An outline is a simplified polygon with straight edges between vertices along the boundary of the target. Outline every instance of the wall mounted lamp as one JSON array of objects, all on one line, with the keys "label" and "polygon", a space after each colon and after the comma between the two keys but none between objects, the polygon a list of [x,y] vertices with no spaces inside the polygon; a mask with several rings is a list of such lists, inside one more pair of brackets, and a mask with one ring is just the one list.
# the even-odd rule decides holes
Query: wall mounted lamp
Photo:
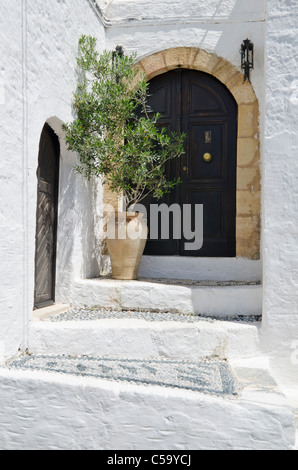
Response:
[{"label": "wall mounted lamp", "polygon": [[[124,56],[124,51],[122,46],[117,46],[115,51],[113,51],[112,56],[113,67],[114,69],[114,65],[117,64],[117,59]],[[119,79],[120,79],[119,75],[116,75],[116,82],[119,83]]]},{"label": "wall mounted lamp", "polygon": [[254,45],[249,39],[245,39],[247,40],[244,40],[241,46],[240,52],[241,56],[241,69],[243,70],[244,74],[244,82],[248,79],[249,83],[250,81],[250,73],[253,68],[254,70]]},{"label": "wall mounted lamp", "polygon": [[114,50],[112,54],[113,60],[113,61],[118,57],[123,57],[124,53],[123,47],[121,46],[117,46],[115,52]]}]

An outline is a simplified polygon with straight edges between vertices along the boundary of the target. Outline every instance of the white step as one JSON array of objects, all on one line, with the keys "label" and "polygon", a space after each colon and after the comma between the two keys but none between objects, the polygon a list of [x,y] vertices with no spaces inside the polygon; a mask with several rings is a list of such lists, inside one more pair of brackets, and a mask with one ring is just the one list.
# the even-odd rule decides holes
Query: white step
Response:
[{"label": "white step", "polygon": [[[0,418],[0,449],[5,450],[124,450],[129,451],[144,450],[227,450],[288,450],[293,448],[295,435],[294,414],[285,397],[278,389],[266,369],[243,366],[239,362],[230,369],[228,364],[221,365],[218,361],[173,364],[169,361],[157,364],[151,361],[141,364],[136,361],[130,360],[127,374],[137,374],[141,371],[159,368],[162,374],[155,379],[152,371],[150,381],[134,383],[117,376],[111,379],[109,369],[102,369],[103,358],[62,358],[57,356],[39,357],[29,356],[21,359],[13,368],[0,368],[0,393],[1,397]],[[184,388],[175,375],[175,371],[182,372],[182,381],[191,376],[190,383],[195,387]],[[112,373],[119,368],[114,359]]]},{"label": "white step", "polygon": [[106,357],[130,357],[135,359],[154,358],[163,358],[193,360],[209,357],[218,357],[226,359],[252,357],[259,354],[259,324],[251,323],[211,320],[192,316],[138,312],[116,312],[107,310],[83,309],[79,308],[70,313],[48,319],[44,321],[34,321],[31,325],[29,333],[29,351],[34,354],[50,354],[83,355]]},{"label": "white step", "polygon": [[249,316],[262,315],[262,285],[256,281],[197,281],[154,279],[141,279],[137,281],[121,281],[103,278],[93,280],[79,280],[75,283],[73,291],[69,293],[69,298],[63,299],[74,306],[80,306],[114,308],[120,308],[126,310],[168,311],[207,316],[211,315],[219,318],[228,316],[232,317],[240,315]]},{"label": "white step", "polygon": [[[252,260],[241,258],[202,258],[192,257],[170,256],[143,256],[141,262],[139,272],[139,276],[145,278],[185,279],[188,280],[197,280],[201,279],[215,281],[213,280],[228,281],[259,281],[262,277],[262,264],[260,260]],[[108,255],[105,260],[105,264],[108,266],[110,262]]]}]

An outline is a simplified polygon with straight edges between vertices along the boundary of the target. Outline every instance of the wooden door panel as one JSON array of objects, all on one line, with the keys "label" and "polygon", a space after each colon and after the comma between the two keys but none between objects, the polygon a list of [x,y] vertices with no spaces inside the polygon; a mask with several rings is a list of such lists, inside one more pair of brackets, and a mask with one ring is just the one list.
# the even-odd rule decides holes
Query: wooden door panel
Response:
[{"label": "wooden door panel", "polygon": [[164,84],[166,85],[161,86],[154,90],[154,94],[150,98],[150,108],[154,113],[159,112],[162,116],[163,120],[170,120],[172,112],[172,105],[171,96],[172,98],[171,88],[168,84]]},{"label": "wooden door panel", "polygon": [[[203,190],[197,189],[199,190],[192,190],[189,194],[190,196],[188,202],[193,206],[197,204],[204,206],[204,241],[207,242],[213,241],[225,238],[227,234],[223,222],[223,218],[222,214],[224,213],[226,200],[224,191],[216,189]],[[192,229],[194,229],[194,221],[193,223]]]},{"label": "wooden door panel", "polygon": [[[234,256],[234,252],[231,248],[231,239],[234,225],[232,220],[229,222],[225,216],[228,210],[228,199],[226,191],[216,188],[210,188],[207,190],[199,189],[189,191],[187,203],[191,205],[193,209],[195,205],[203,205],[204,210],[203,217],[204,217],[203,224],[204,228],[203,235],[203,246],[200,251],[201,256],[209,257],[222,256],[220,253],[225,252],[225,256]],[[180,254],[184,256],[199,256],[196,251],[188,251],[184,249],[186,242],[191,240],[182,239]],[[195,213],[194,210],[192,212],[192,231],[195,231]]]},{"label": "wooden door panel", "polygon": [[[195,184],[207,184],[216,182],[221,183],[227,182],[227,167],[225,163],[228,149],[224,137],[226,130],[226,124],[214,124],[190,123],[188,130],[188,149],[189,161],[188,182]],[[211,162],[206,162],[203,157],[207,153],[211,154],[212,158]]]},{"label": "wooden door panel", "polygon": [[40,308],[54,303],[55,299],[55,280],[56,246],[57,216],[58,188],[59,148],[58,139],[47,125],[43,130],[40,142],[39,155],[38,180],[37,210],[36,223],[36,243],[35,266],[35,295],[34,304],[35,308]]},{"label": "wooden door panel", "polygon": [[[172,131],[177,131],[180,127],[180,115],[176,111],[181,105],[181,97],[177,92],[177,80],[179,80],[179,73],[173,71],[159,77],[159,81],[152,81],[149,92],[150,96],[148,100],[149,109],[154,113],[160,113],[161,117],[159,121],[159,126],[167,129],[168,135]],[[169,256],[177,254],[179,250],[179,241],[173,239],[173,228],[171,224],[170,229],[170,235],[168,240],[153,240],[149,238],[146,245],[144,255],[150,255]],[[150,234],[150,205],[155,204],[160,204],[164,203],[170,206],[179,201],[178,192],[174,191],[169,194],[164,196],[163,200],[156,200],[151,197],[147,198],[143,203],[147,208],[148,212],[148,225]],[[165,172],[168,179],[172,181],[180,172],[180,162],[173,160],[166,165]],[[159,220],[161,227],[161,216]]]},{"label": "wooden door panel", "polygon": [[[148,241],[145,254],[156,255],[168,255],[230,257],[236,256],[236,172],[237,130],[237,107],[236,103],[226,88],[216,79],[204,73],[188,70],[179,69],[155,78],[150,82],[150,95],[149,104],[154,112],[160,112],[162,116],[160,123],[166,126],[168,131],[185,132],[187,136],[185,147],[186,153],[179,161],[173,162],[165,169],[169,178],[180,177],[182,182],[170,196],[154,203],[179,204],[183,210],[183,204],[191,204],[193,212],[196,204],[204,204],[204,241],[202,249],[195,251],[185,251],[185,239],[178,242],[173,239]],[[211,154],[212,160],[208,163],[203,158],[205,153]]]},{"label": "wooden door panel", "polygon": [[188,114],[189,116],[206,115],[210,114],[214,115],[219,114],[223,114],[223,107],[221,102],[214,94],[211,90],[204,86],[203,87],[201,82],[200,85],[191,81],[184,86],[190,88],[185,90],[189,97],[189,105]]},{"label": "wooden door panel", "polygon": [[38,305],[51,300],[52,288],[52,268],[53,246],[54,239],[53,232],[52,198],[50,194],[40,193],[39,195],[38,208],[37,236],[36,259],[36,304]]}]

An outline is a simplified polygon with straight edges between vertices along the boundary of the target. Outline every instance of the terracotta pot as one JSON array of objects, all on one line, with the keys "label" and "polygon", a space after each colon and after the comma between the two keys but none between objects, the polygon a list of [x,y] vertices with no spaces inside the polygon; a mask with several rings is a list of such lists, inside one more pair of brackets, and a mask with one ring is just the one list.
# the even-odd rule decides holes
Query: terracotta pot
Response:
[{"label": "terracotta pot", "polygon": [[147,242],[148,232],[147,221],[144,219],[142,214],[131,212],[125,213],[117,213],[114,222],[114,218],[108,222],[107,243],[109,254],[111,259],[112,271],[112,278],[120,280],[136,280],[138,277],[138,273],[141,260]]}]

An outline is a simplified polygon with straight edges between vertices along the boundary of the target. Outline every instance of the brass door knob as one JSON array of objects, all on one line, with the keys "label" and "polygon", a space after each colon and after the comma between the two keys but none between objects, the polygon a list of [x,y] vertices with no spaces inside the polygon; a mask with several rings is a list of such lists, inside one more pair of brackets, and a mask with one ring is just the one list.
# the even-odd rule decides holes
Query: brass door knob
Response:
[{"label": "brass door knob", "polygon": [[205,153],[203,156],[204,161],[208,163],[212,161],[212,155],[209,153]]},{"label": "brass door knob", "polygon": [[184,172],[187,172],[188,169],[187,166],[184,166],[183,169]]}]

